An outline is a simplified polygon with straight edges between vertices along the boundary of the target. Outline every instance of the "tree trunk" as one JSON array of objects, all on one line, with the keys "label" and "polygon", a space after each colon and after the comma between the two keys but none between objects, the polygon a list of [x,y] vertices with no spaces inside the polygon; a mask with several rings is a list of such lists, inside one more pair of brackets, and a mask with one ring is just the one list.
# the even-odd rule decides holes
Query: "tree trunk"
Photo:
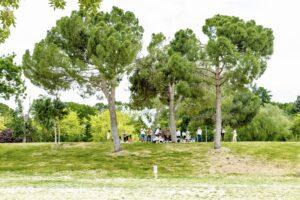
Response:
[{"label": "tree trunk", "polygon": [[176,132],[176,127],[175,112],[174,95],[174,84],[169,84],[168,91],[169,89],[169,125],[171,136],[172,142],[176,142],[177,141]]},{"label": "tree trunk", "polygon": [[26,143],[27,139],[26,138],[26,134],[24,134],[23,139],[23,143]]},{"label": "tree trunk", "polygon": [[214,148],[216,149],[220,149],[221,147],[221,134],[222,124],[221,107],[221,82],[220,73],[220,69],[218,66],[217,68],[215,77],[216,81],[216,86],[215,84],[216,90],[216,116],[215,127],[214,144]]},{"label": "tree trunk", "polygon": [[117,122],[116,110],[115,103],[115,89],[116,88],[112,87],[109,95],[108,96],[108,101],[110,116],[111,131],[113,139],[114,145],[114,151],[117,152],[121,151],[121,147],[120,142],[118,131]]},{"label": "tree trunk", "polygon": [[57,126],[58,136],[58,142],[60,145],[61,139],[61,133],[60,126],[59,122],[57,122]]},{"label": "tree trunk", "polygon": [[56,122],[54,125],[54,129],[55,139],[55,143],[57,143],[57,133]]}]

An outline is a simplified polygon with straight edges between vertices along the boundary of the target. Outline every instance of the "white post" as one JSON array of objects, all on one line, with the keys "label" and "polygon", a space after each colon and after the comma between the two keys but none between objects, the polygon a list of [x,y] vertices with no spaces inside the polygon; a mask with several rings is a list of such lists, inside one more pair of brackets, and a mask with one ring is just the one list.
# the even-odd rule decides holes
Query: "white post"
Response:
[{"label": "white post", "polygon": [[158,177],[158,166],[157,165],[153,165],[153,171],[155,179],[159,178]]}]

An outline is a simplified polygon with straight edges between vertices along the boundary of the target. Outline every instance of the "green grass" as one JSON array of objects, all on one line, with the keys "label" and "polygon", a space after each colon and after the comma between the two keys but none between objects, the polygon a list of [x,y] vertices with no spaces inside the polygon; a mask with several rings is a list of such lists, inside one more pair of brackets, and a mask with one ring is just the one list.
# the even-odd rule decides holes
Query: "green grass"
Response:
[{"label": "green grass", "polygon": [[231,149],[233,153],[243,156],[244,155],[248,155],[261,160],[265,160],[270,161],[276,163],[288,163],[294,166],[295,166],[300,163],[300,143],[298,142],[244,142],[240,143],[224,143],[223,146]]},{"label": "green grass", "polygon": [[[208,151],[213,148],[211,143],[175,144],[154,144],[144,143],[122,144],[123,151],[116,154],[112,152],[112,143],[64,143],[59,146],[47,143],[33,143],[31,144],[0,144],[0,176],[8,173],[18,175],[44,175],[67,174],[72,174],[80,176],[85,173],[93,174],[97,177],[147,178],[152,177],[152,166],[155,164],[159,166],[159,175],[163,178],[185,178],[202,176],[204,174],[208,174],[208,169],[211,164],[208,157]],[[243,143],[224,143],[224,147],[230,148],[233,154],[241,156],[251,156],[257,159],[264,160],[275,163],[288,163],[296,167],[299,163],[300,147],[299,143],[284,143],[252,142],[247,142]]]},{"label": "green grass", "polygon": [[[212,151],[213,143],[169,144],[154,144],[144,143],[122,144],[123,152],[113,153],[112,143],[64,143],[58,146],[50,143],[16,144],[0,144],[0,197],[4,199],[95,199],[100,198],[105,199],[154,199],[239,199],[243,198],[258,199],[296,199],[300,194],[299,164],[300,143],[254,142],[241,142],[237,143],[223,143],[225,153]],[[229,162],[229,166],[234,161],[237,168],[241,165],[243,158],[250,158],[258,162],[281,167],[285,170],[285,175],[243,174],[234,173],[230,174],[222,173],[213,173],[209,170],[214,164],[209,157],[213,155],[227,157],[234,156]],[[159,179],[153,179],[152,167],[156,163],[159,168]]]}]

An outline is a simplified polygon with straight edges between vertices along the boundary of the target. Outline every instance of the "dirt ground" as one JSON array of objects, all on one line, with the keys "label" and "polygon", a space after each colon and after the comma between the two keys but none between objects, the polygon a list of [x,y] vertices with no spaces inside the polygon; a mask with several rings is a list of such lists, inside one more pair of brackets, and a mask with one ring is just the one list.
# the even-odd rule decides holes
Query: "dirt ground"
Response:
[{"label": "dirt ground", "polygon": [[248,156],[237,156],[231,153],[229,148],[223,148],[220,150],[209,150],[210,166],[209,172],[212,174],[237,174],[260,175],[275,176],[290,175],[286,172],[292,172],[296,174],[297,170],[287,164],[276,164],[272,163],[262,160],[258,160]]}]

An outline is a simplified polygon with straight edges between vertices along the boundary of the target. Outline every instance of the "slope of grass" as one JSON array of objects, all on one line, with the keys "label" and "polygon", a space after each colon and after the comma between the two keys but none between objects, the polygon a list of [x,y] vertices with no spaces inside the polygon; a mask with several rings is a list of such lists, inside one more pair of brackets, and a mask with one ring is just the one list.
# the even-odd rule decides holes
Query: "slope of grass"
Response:
[{"label": "slope of grass", "polygon": [[[299,168],[299,143],[282,143],[251,142],[247,143],[224,143],[223,151],[214,151],[212,143],[174,144],[145,144],[141,143],[123,144],[123,151],[119,153],[112,153],[112,143],[64,143],[59,146],[47,143],[27,144],[0,144],[0,199],[105,199],[143,199],[147,200],[166,199],[291,199],[298,199],[300,192],[300,183],[299,174],[295,173]],[[264,167],[265,163],[272,166],[265,169],[272,169],[279,164],[285,175],[254,174],[254,169],[251,174],[235,172],[244,172],[238,168],[247,167],[247,161],[251,161],[250,168]],[[159,179],[153,179],[152,168],[154,164],[158,164],[159,174]],[[226,171],[228,167],[234,168],[234,173],[224,173],[222,164]],[[221,171],[211,172],[212,166]],[[252,162],[259,163],[255,167]],[[291,167],[285,168],[285,164]],[[215,155],[215,159],[210,158]]]},{"label": "slope of grass", "polygon": [[[64,143],[59,146],[47,143],[31,144],[0,144],[0,176],[6,174],[23,175],[41,175],[70,174],[78,176],[85,176],[87,173],[100,178],[111,177],[134,178],[146,178],[153,177],[152,168],[154,164],[158,165],[160,178],[193,178],[208,174],[209,168],[211,164],[208,155],[209,150],[213,148],[211,143],[175,144],[155,144],[143,143],[123,144],[123,151],[118,153],[112,153],[112,144],[108,143]],[[241,156],[251,156],[258,159],[265,160],[276,163],[289,163],[296,167],[299,162],[300,149],[299,143],[284,143],[253,142],[249,143],[224,143],[225,147],[230,149],[235,154]]]}]

